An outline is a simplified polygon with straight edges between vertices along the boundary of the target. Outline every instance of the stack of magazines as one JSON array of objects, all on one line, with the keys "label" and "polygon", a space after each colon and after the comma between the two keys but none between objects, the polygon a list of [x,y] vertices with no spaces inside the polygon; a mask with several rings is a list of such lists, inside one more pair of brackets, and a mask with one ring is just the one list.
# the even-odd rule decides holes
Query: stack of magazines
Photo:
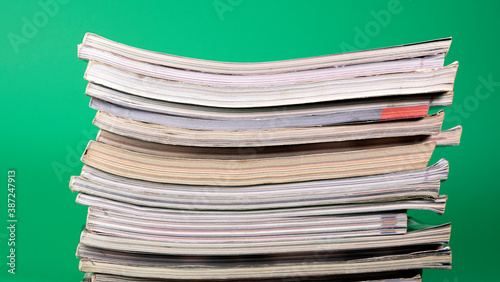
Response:
[{"label": "stack of magazines", "polygon": [[252,63],[234,63],[202,60],[153,52],[125,45],[88,33],[78,48],[78,58],[89,61],[85,76],[90,107],[98,111],[93,122],[100,130],[95,140],[90,141],[82,157],[84,165],[80,176],[71,177],[70,188],[78,193],[77,202],[88,207],[88,217],[76,254],[80,259],[80,270],[87,273],[86,281],[421,281],[422,269],[447,269],[451,268],[450,225],[429,226],[407,217],[407,210],[416,209],[443,214],[447,197],[439,194],[440,182],[448,177],[448,163],[444,158],[433,164],[428,163],[436,146],[458,145],[462,130],[460,126],[441,131],[445,112],[428,108],[451,106],[457,62],[444,67],[444,59],[452,42],[449,38],[372,50],[289,60]]}]

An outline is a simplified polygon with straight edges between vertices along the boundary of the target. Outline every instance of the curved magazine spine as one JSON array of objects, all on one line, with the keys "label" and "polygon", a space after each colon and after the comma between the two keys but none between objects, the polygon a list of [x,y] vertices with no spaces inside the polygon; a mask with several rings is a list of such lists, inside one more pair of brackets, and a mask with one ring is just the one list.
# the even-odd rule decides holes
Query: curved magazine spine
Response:
[{"label": "curved magazine spine", "polygon": [[410,72],[427,69],[440,68],[444,66],[444,57],[442,54],[434,56],[413,58],[402,60],[395,60],[347,66],[340,68],[326,68],[296,72],[292,72],[277,74],[239,76],[203,73],[166,67],[134,60],[119,57],[111,53],[92,48],[84,47],[85,51],[94,59],[90,61],[104,64],[140,75],[161,79],[181,82],[191,84],[209,85],[216,87],[228,87],[232,86],[241,87],[262,87],[280,85],[288,85],[313,81],[321,81],[332,80],[349,77],[354,77],[371,76],[392,73]]},{"label": "curved magazine spine", "polygon": [[294,117],[262,119],[220,120],[183,117],[140,110],[124,107],[95,98],[91,98],[90,107],[96,110],[105,112],[119,117],[132,119],[138,121],[188,129],[199,130],[263,130],[283,128],[304,127],[325,126],[347,124],[356,124],[366,122],[372,122],[426,117],[429,107],[428,105],[414,106],[407,107],[369,108],[347,111],[343,111]]},{"label": "curved magazine spine", "polygon": [[434,135],[440,132],[444,116],[443,112],[420,119],[384,122],[380,123],[355,124],[315,127],[282,128],[263,130],[195,130],[151,123],[147,123],[120,117],[101,111],[96,114],[93,122],[98,128],[120,135],[150,142],[186,146],[215,147],[253,147],[318,143],[381,138],[427,135]]},{"label": "curved magazine spine", "polygon": [[448,53],[451,42],[451,38],[446,38],[410,44],[370,50],[346,53],[280,61],[249,63],[239,63],[212,61],[182,57],[173,55],[155,52],[125,45],[102,37],[88,32],[84,37],[83,42],[78,47],[78,58],[88,60],[94,59],[84,51],[86,47],[94,48],[112,53],[121,57],[175,68],[210,73],[215,73],[237,75],[247,75],[277,73],[306,70],[330,67],[335,67],[372,62],[429,56]]},{"label": "curved magazine spine", "polygon": [[86,164],[116,175],[155,182],[199,185],[240,186],[273,183],[280,183],[362,176],[405,171],[425,168],[435,147],[435,142],[427,143],[349,151],[314,153],[300,157],[284,155],[266,158],[251,158],[235,155],[228,159],[184,158],[148,155],[125,150],[97,142],[92,142],[81,160]]},{"label": "curved magazine spine", "polygon": [[372,213],[402,210],[409,209],[414,209],[431,210],[441,215],[444,211],[446,200],[446,196],[440,196],[434,201],[424,200],[411,200],[391,202],[337,205],[307,207],[285,208],[270,210],[239,210],[221,211],[199,210],[185,210],[140,206],[95,196],[79,193],[76,200],[79,204],[93,207],[106,209],[122,213],[127,213],[132,215],[161,219],[167,218],[173,220],[177,218],[182,219],[186,219],[210,221],[220,221],[219,218],[228,218],[232,220],[244,221],[248,219],[254,220],[258,219],[290,217],[300,217],[330,215],[337,215],[359,213]]},{"label": "curved magazine spine", "polygon": [[323,115],[341,112],[345,112],[363,109],[379,109],[395,107],[438,106],[447,106],[451,105],[453,97],[453,92],[412,95],[393,97],[386,97],[367,99],[330,102],[306,104],[291,106],[282,106],[258,108],[230,108],[210,107],[177,103],[146,98],[113,89],[90,82],[87,86],[86,93],[89,97],[105,101],[122,107],[156,113],[165,114],[176,116],[215,120],[245,120],[266,119],[300,117],[305,117],[313,115]]},{"label": "curved magazine spine", "polygon": [[331,80],[317,81],[258,87],[248,87],[228,86],[218,87],[206,84],[194,84],[173,80],[160,79],[149,76],[145,71],[139,74],[123,70],[97,62],[91,61],[88,65],[84,78],[88,81],[127,93],[147,98],[172,102],[214,107],[243,108],[280,106],[353,99],[447,92],[452,91],[458,65],[457,61],[445,67],[408,72],[392,73],[368,76],[352,77]]}]

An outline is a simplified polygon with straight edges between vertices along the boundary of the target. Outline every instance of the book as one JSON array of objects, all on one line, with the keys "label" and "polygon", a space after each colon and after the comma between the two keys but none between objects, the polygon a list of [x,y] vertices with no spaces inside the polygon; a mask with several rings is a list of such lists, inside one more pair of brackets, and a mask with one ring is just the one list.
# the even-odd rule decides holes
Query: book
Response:
[{"label": "book", "polygon": [[173,217],[191,217],[202,218],[203,220],[210,221],[212,217],[216,217],[221,216],[234,218],[242,221],[249,217],[254,218],[297,216],[309,216],[332,215],[363,213],[393,211],[413,209],[429,210],[439,214],[444,213],[447,198],[444,194],[432,199],[425,200],[421,199],[374,203],[350,204],[350,203],[334,205],[303,207],[258,210],[216,211],[205,211],[201,212],[188,209],[170,209],[141,206],[113,200],[99,196],[94,196],[83,193],[79,193],[75,201],[82,205],[106,209],[124,211],[131,214],[142,213],[154,218]]},{"label": "book", "polygon": [[416,43],[369,50],[289,60],[268,62],[246,63],[238,63],[203,60],[178,56],[141,49],[130,46],[110,40],[92,33],[86,33],[82,43],[78,47],[78,58],[85,60],[98,60],[87,51],[89,50],[100,50],[120,57],[178,69],[184,69],[206,73],[216,73],[236,75],[248,75],[291,72],[323,68],[331,68],[352,65],[412,58],[427,57],[447,53],[451,43],[451,38],[446,38]]},{"label": "book", "polygon": [[[246,151],[238,147],[222,149],[172,146],[160,144],[152,145],[146,142],[116,135],[102,131],[97,140],[90,142],[82,157],[82,161],[89,166],[125,177],[156,182],[199,185],[239,186],[339,178],[391,173],[425,168],[437,142],[412,137],[407,140],[387,139],[324,143],[260,148]],[[454,134],[460,134],[460,130],[450,130]],[[362,165],[362,169],[354,169]],[[441,139],[441,143],[447,143]]]},{"label": "book", "polygon": [[[394,246],[393,244],[409,245],[437,240],[435,236],[446,236],[445,228],[430,229],[428,233],[407,232],[406,212],[398,211],[386,212],[356,213],[341,215],[331,215],[327,213],[329,209],[292,209],[282,210],[278,213],[220,212],[194,212],[178,215],[172,221],[168,216],[175,215],[176,211],[163,210],[149,207],[144,215],[118,204],[114,206],[109,203],[105,206],[113,209],[90,207],[86,229],[82,233],[80,241],[84,245],[128,252],[137,252],[155,254],[198,255],[233,255],[270,254],[287,252],[286,249],[300,251],[317,251],[323,248],[336,250]],[[288,212],[294,215],[284,215]],[[423,236],[418,238],[413,235]]]},{"label": "book", "polygon": [[[300,281],[310,282],[315,281],[338,281],[353,282],[357,281],[372,282],[422,282],[422,275],[418,274],[418,271],[411,270],[409,271],[397,271],[377,273],[377,275],[369,274],[340,275],[330,276],[302,277]],[[134,278],[123,276],[100,274],[93,274],[89,281],[96,282],[126,282],[130,281],[145,282],[166,282],[177,281],[170,279],[148,279]],[[274,282],[293,281],[294,278],[287,279],[279,278],[277,279],[256,279],[248,280],[246,281],[263,282]],[[219,280],[206,280],[189,280],[198,282],[203,281],[221,281]],[[224,280],[227,281],[236,281],[234,280]]]},{"label": "book", "polygon": [[84,166],[81,175],[70,178],[70,187],[73,191],[138,205],[143,206],[190,210],[250,210],[297,207],[365,203],[391,202],[405,200],[435,200],[439,194],[440,181],[447,179],[448,169],[448,162],[443,159],[435,164],[424,169],[395,173],[352,178],[331,179],[301,182],[233,187],[183,185],[168,183],[158,183],[127,178],[99,170],[89,166]]},{"label": "book", "polygon": [[97,71],[101,76],[105,76],[103,72],[94,69],[109,66],[111,71],[113,67],[132,73],[153,78],[157,78],[169,81],[179,81],[183,83],[205,85],[219,87],[259,87],[308,83],[312,81],[324,81],[352,77],[357,77],[383,75],[390,73],[396,73],[411,72],[419,70],[441,68],[444,63],[444,54],[433,56],[421,57],[351,65],[345,65],[338,67],[333,67],[308,70],[297,72],[288,72],[276,74],[244,75],[231,75],[207,73],[161,66],[144,62],[140,60],[133,60],[115,55],[98,49],[84,47],[92,61],[102,62],[104,65],[89,64],[87,70],[88,75]]},{"label": "book", "polygon": [[334,79],[309,81],[300,83],[283,84],[260,86],[217,86],[205,84],[195,84],[169,79],[156,78],[147,75],[131,72],[96,61],[89,61],[84,77],[89,82],[102,85],[123,92],[152,99],[162,100],[179,103],[216,107],[235,108],[266,107],[355,99],[392,96],[449,92],[453,91],[454,80],[459,63],[453,63],[445,67],[425,69],[403,72],[387,73],[365,76],[343,77]]},{"label": "book", "polygon": [[311,238],[327,234],[329,238],[337,238],[359,236],[370,236],[405,233],[407,228],[407,221],[406,212],[391,212],[368,214],[311,216],[307,217],[272,217],[265,219],[248,217],[243,220],[220,216],[218,220],[205,221],[188,217],[176,220],[163,219],[154,219],[117,212],[112,212],[96,208],[89,208],[88,213],[86,230],[90,232],[156,241],[183,240],[187,242],[219,242],[227,240],[242,241],[250,241],[271,240],[279,238]]},{"label": "book", "polygon": [[[371,122],[401,119],[422,118],[426,116],[429,108],[428,101],[419,101],[408,106],[405,103],[400,106],[396,103],[386,103],[382,105],[363,103],[362,106],[344,106],[342,110],[338,104],[335,110],[328,113],[321,114],[315,113],[310,113],[306,116],[294,116],[286,110],[287,117],[274,117],[265,119],[259,118],[250,118],[234,120],[225,119],[205,119],[186,117],[141,110],[120,106],[100,99],[92,98],[89,106],[94,109],[99,111],[108,113],[122,118],[126,118],[138,121],[194,130],[223,130],[227,131],[250,130],[263,130],[283,128],[299,128]],[[327,109],[321,108],[324,112]]]},{"label": "book", "polygon": [[[452,104],[453,92],[401,96],[366,99],[352,99],[344,101],[339,101],[282,106],[253,108],[230,108],[210,107],[177,103],[152,99],[134,95],[92,83],[89,83],[85,93],[91,97],[90,107],[99,110],[108,111],[103,108],[106,104],[97,104],[103,101],[131,111],[137,110],[168,116],[163,118],[178,117],[190,118],[183,123],[183,127],[192,126],[193,123],[199,123],[206,127],[207,123],[219,121],[221,128],[229,129],[228,126],[235,123],[244,123],[245,129],[251,129],[253,123],[257,124],[254,128],[264,129],[268,128],[318,126],[347,123],[353,123],[422,117],[426,116],[429,106],[448,106]],[[154,117],[162,119],[160,115]],[[160,122],[156,118],[155,123]],[[137,120],[138,118],[130,117]]]},{"label": "book", "polygon": [[242,279],[283,278],[301,276],[343,275],[348,274],[405,270],[422,268],[449,269],[451,257],[449,248],[438,245],[423,244],[409,247],[387,248],[380,250],[365,249],[352,252],[315,253],[323,259],[311,259],[312,253],[293,253],[269,256],[244,256],[237,258],[220,256],[216,257],[204,256],[198,257],[145,255],[134,253],[127,253],[112,251],[106,251],[104,255],[102,250],[82,245],[78,248],[77,255],[82,258],[80,262],[81,271],[150,278],[189,280],[190,279]]},{"label": "book", "polygon": [[239,186],[341,178],[398,172],[425,168],[431,156],[435,146],[435,142],[429,142],[407,145],[383,147],[366,145],[357,147],[353,150],[348,150],[344,148],[304,149],[275,154],[269,153],[270,157],[260,152],[254,157],[237,154],[230,154],[212,157],[208,156],[178,157],[171,157],[166,154],[161,156],[139,153],[118,148],[98,142],[90,142],[82,158],[83,162],[88,165],[107,172],[126,177],[156,182],[197,185]]},{"label": "book", "polygon": [[[333,281],[358,282],[362,281],[367,282],[421,282],[421,273],[417,270],[408,270],[406,271],[397,271],[378,273],[375,275],[369,273],[359,274],[327,276],[323,276],[301,277],[300,281],[311,282],[316,281]],[[166,282],[177,281],[172,279],[156,279],[134,278],[123,276],[100,274],[94,274],[89,277],[89,281],[96,282],[127,282],[131,281],[144,282]],[[262,282],[275,282],[294,281],[295,278],[272,278],[270,279],[248,279],[245,281]],[[195,282],[206,281],[219,282],[222,280],[210,280],[203,279],[199,280],[189,280]],[[226,281],[241,281],[239,280],[223,280]]]},{"label": "book", "polygon": [[155,143],[186,146],[215,147],[258,147],[301,144],[336,142],[342,141],[425,135],[436,135],[440,133],[444,115],[443,111],[420,119],[416,119],[392,121],[373,123],[348,124],[329,126],[319,126],[265,129],[259,130],[200,130],[176,127],[154,123],[143,122],[127,118],[123,118],[100,110],[94,119],[93,124],[103,130],[120,135]]}]

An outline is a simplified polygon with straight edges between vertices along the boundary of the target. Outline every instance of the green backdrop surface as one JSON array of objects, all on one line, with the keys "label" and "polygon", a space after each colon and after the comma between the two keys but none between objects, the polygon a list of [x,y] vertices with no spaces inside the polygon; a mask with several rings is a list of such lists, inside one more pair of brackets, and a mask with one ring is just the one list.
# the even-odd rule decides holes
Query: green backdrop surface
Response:
[{"label": "green backdrop surface", "polygon": [[[83,79],[86,62],[77,60],[76,49],[86,32],[91,32],[134,46],[177,55],[213,60],[247,62],[288,59],[375,48],[452,36],[453,42],[445,63],[460,61],[460,66],[456,80],[454,106],[445,109],[445,129],[462,123],[464,130],[461,146],[438,148],[434,153],[432,162],[444,157],[451,162],[450,178],[442,184],[442,193],[450,196],[445,214],[440,216],[427,212],[412,212],[418,219],[428,223],[452,222],[453,270],[424,271],[424,281],[494,281],[497,276],[499,200],[498,160],[499,120],[497,116],[500,100],[500,76],[498,51],[500,47],[498,1],[422,1],[400,0],[366,1],[267,1],[235,0],[181,1],[78,1],[74,0],[4,1],[0,3],[0,56],[1,133],[0,208],[0,281],[79,281],[83,275],[79,271],[75,251],[85,221],[86,209],[74,203],[75,195],[67,188],[70,176],[79,174],[82,164],[79,159],[87,142],[95,137],[97,129],[91,124],[95,111],[88,108],[89,99],[84,93],[86,83]],[[8,170],[16,170],[16,274],[8,273],[9,239],[7,175]]]}]

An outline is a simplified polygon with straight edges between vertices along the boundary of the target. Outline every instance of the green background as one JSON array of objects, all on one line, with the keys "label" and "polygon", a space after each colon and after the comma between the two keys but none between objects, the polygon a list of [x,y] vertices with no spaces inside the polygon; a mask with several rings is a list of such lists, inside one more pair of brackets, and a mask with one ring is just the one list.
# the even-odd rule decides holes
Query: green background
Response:
[{"label": "green background", "polygon": [[[452,222],[453,270],[424,271],[424,281],[496,281],[499,249],[497,241],[499,200],[498,162],[499,118],[495,116],[499,108],[500,76],[498,51],[500,47],[498,1],[336,1],[253,1],[249,0],[169,1],[123,1],[68,0],[57,2],[58,9],[48,13],[41,4],[52,1],[1,1],[0,8],[0,35],[1,155],[2,188],[0,196],[0,219],[7,217],[7,171],[15,168],[17,184],[16,275],[7,273],[6,258],[8,254],[6,221],[0,224],[0,281],[78,281],[83,276],[79,271],[75,251],[85,220],[86,209],[74,203],[75,195],[67,188],[70,176],[79,174],[82,164],[79,159],[88,140],[94,138],[97,130],[91,123],[95,112],[88,108],[89,99],[84,93],[86,83],[82,78],[87,63],[76,58],[76,49],[86,32],[93,32],[116,41],[147,49],[189,57],[216,60],[246,62],[288,59],[337,53],[352,49],[368,49],[452,36],[453,42],[445,64],[459,60],[460,66],[456,80],[454,106],[446,109],[445,129],[462,123],[464,130],[461,146],[457,147],[437,148],[432,161],[445,157],[451,162],[450,178],[442,184],[442,193],[449,195],[446,213],[440,216],[427,212],[411,212],[419,219],[429,223]],[[25,38],[21,42],[11,43],[15,35]],[[37,23],[36,30],[27,30],[25,26]],[[494,81],[483,87],[482,79]]]}]

